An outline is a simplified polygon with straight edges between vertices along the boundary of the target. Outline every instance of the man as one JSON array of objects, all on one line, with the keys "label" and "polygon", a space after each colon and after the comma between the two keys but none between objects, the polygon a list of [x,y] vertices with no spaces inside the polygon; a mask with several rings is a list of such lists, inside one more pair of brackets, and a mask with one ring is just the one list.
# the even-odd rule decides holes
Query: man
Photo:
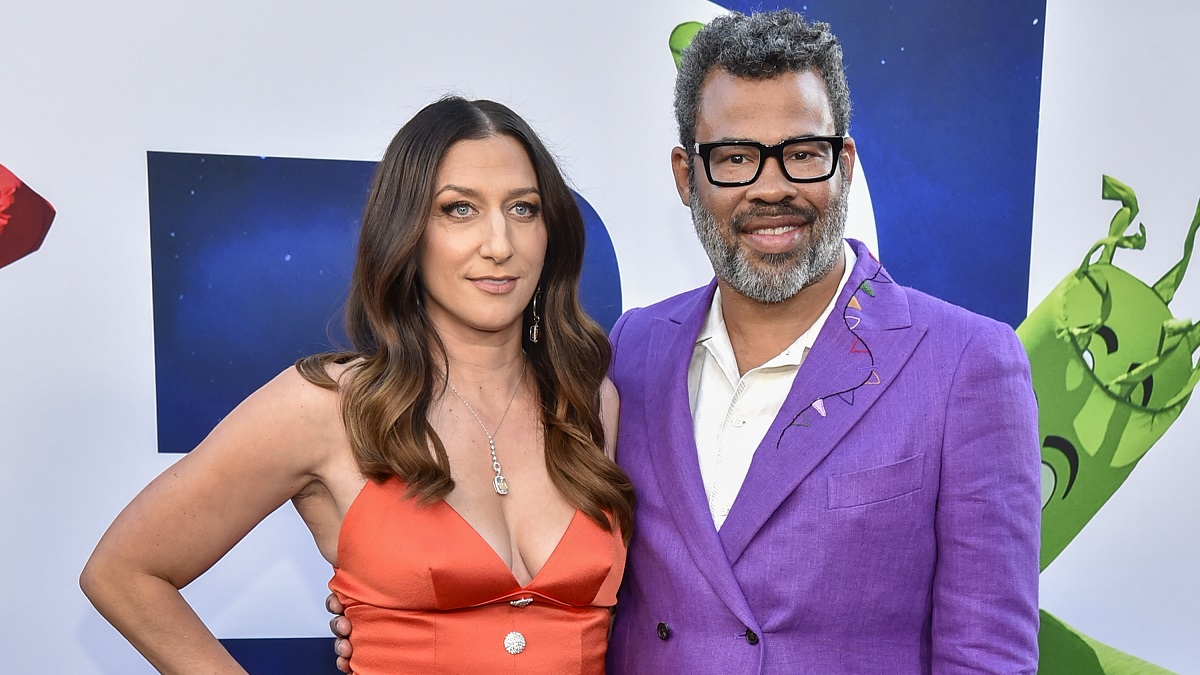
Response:
[{"label": "man", "polygon": [[629,560],[610,642],[609,671],[616,673],[1034,673],[1037,666],[1037,598],[1040,501],[1036,412],[1025,354],[1011,328],[897,285],[860,242],[842,240],[856,147],[848,132],[850,106],[840,47],[826,25],[783,12],[719,17],[698,33],[683,55],[674,98],[681,144],[671,156],[677,186],[717,275],[710,285],[625,314],[613,328],[613,378],[622,397],[617,459],[634,480],[639,502]]},{"label": "man", "polygon": [[840,47],[827,25],[782,12],[720,16],[699,32],[683,55],[674,98],[681,144],[671,155],[675,180],[717,276],[710,285],[625,314],[614,327],[612,377],[622,397],[617,459],[633,479],[638,495],[634,534],[609,647],[610,673],[1034,673],[1037,666],[1037,598],[1040,503],[1036,410],[1025,353],[1010,328],[896,284],[863,244],[842,238],[856,153],[848,133],[850,106]]}]

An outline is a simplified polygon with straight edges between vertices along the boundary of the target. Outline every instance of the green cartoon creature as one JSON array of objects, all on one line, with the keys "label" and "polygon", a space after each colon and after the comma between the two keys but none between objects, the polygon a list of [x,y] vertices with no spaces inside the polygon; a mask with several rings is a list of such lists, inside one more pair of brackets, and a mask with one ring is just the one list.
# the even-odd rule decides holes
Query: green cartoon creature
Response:
[{"label": "green cartoon creature", "polygon": [[[1200,206],[1187,234],[1182,259],[1151,287],[1111,263],[1118,248],[1141,250],[1146,242],[1145,227],[1139,224],[1137,233],[1126,234],[1139,212],[1134,190],[1107,175],[1103,177],[1102,196],[1123,204],[1112,220],[1107,236],[1091,247],[1079,268],[1071,273],[1039,304],[1016,331],[1029,355],[1039,407],[1039,431],[1042,442],[1042,493],[1043,509],[1041,567],[1044,571],[1126,480],[1133,468],[1180,415],[1200,377],[1200,370],[1193,365],[1193,354],[1200,345],[1200,323],[1176,319],[1168,307],[1187,269],[1200,223]],[[1040,673],[1157,673],[1166,671],[1083,636],[1043,610],[1040,640],[1042,651]]]},{"label": "green cartoon creature", "polygon": [[704,26],[702,23],[693,21],[680,24],[671,32],[668,42],[676,68],[680,67],[682,52],[692,41],[695,36]]}]

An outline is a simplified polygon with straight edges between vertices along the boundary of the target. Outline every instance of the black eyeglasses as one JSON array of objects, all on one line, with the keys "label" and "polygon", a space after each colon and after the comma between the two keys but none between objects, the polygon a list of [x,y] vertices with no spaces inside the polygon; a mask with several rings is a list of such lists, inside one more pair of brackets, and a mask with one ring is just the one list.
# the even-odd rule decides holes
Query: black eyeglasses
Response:
[{"label": "black eyeglasses", "polygon": [[786,140],[771,146],[747,140],[694,144],[694,152],[702,158],[708,180],[715,186],[730,187],[747,185],[757,181],[767,159],[773,157],[777,159],[786,178],[791,182],[802,183],[820,182],[829,179],[836,171],[845,140],[845,136],[805,136]]}]

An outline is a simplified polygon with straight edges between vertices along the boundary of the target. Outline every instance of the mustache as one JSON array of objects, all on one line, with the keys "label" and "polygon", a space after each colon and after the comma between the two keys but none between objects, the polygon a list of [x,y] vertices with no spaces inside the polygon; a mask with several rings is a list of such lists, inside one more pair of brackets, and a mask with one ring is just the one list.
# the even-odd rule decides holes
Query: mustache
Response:
[{"label": "mustache", "polygon": [[818,211],[811,207],[804,207],[788,204],[772,204],[768,205],[755,205],[743,212],[734,216],[731,223],[734,231],[739,231],[745,223],[760,217],[791,217],[803,220],[809,223],[816,222],[819,217]]}]

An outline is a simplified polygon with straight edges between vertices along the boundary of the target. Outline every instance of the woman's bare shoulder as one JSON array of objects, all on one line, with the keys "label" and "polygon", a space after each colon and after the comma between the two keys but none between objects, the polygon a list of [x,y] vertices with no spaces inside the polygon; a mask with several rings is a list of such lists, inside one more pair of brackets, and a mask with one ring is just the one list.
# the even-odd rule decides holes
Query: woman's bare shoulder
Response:
[{"label": "woman's bare shoulder", "polygon": [[335,385],[346,377],[344,364],[331,364],[325,367],[335,387],[331,388],[307,377],[295,366],[289,367],[270,380],[239,405],[221,425],[236,428],[242,437],[257,439],[261,447],[270,453],[283,446],[298,459],[305,457],[308,464],[323,464],[345,454],[348,447],[342,415],[341,390]]},{"label": "woman's bare shoulder", "polygon": [[344,385],[352,378],[361,358],[345,362],[328,361],[317,366],[320,370],[312,373],[312,368],[301,368],[295,365],[286,369],[266,384],[260,391],[271,398],[278,398],[282,402],[298,405],[310,404],[316,406],[339,403]]},{"label": "woman's bare shoulder", "polygon": [[619,409],[619,395],[614,383],[606,375],[602,381],[600,390],[601,398],[601,405],[603,409],[607,409],[611,407],[614,409]]},{"label": "woman's bare shoulder", "polygon": [[[256,392],[251,398],[262,397],[265,403],[279,406],[283,409],[292,410],[299,414],[305,413],[318,414],[336,409],[340,394],[336,387],[330,387],[313,381],[300,372],[296,366],[291,366],[280,373]],[[333,370],[327,366],[326,371]],[[338,382],[335,377],[332,382]]]},{"label": "woman's bare shoulder", "polygon": [[610,459],[615,459],[616,443],[620,404],[618,392],[613,382],[606,376],[602,382],[600,391],[601,419],[605,434],[605,450]]}]

